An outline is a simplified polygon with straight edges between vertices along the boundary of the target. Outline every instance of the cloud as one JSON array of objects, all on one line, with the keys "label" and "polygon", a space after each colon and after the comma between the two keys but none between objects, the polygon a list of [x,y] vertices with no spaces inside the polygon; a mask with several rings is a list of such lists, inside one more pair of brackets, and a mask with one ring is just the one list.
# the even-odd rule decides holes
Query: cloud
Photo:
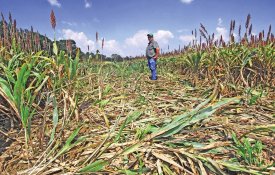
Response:
[{"label": "cloud", "polygon": [[[76,43],[77,47],[82,48],[80,49],[84,52],[87,52],[88,50],[88,44],[89,46],[91,51],[95,53],[96,49],[97,49],[101,50],[101,46],[102,44],[101,40],[97,43],[94,41],[88,38],[86,34],[83,32],[78,32],[71,29],[63,29],[62,32],[62,38],[59,39],[73,39]],[[103,54],[109,56],[114,53],[123,55],[122,49],[120,47],[120,43],[115,40],[105,40],[104,43]]]},{"label": "cloud", "polygon": [[90,8],[91,6],[91,2],[90,2],[87,0],[85,0],[85,8]]},{"label": "cloud", "polygon": [[[115,40],[106,40],[104,43],[103,54],[109,56],[112,54],[118,54],[123,55],[122,49],[120,48],[120,44]],[[101,45],[101,42],[100,43]]]},{"label": "cloud", "polygon": [[[123,46],[124,52],[125,55],[132,56],[141,55],[145,54],[145,51],[148,43],[147,34],[151,32],[148,30],[144,30],[144,29],[136,32],[133,36],[126,38]],[[154,34],[154,38],[159,44],[160,48],[165,47],[170,42],[168,41],[174,38],[174,37],[173,33],[168,30],[159,30],[155,33]]]},{"label": "cloud", "polygon": [[146,47],[148,42],[147,35],[149,32],[148,30],[144,30],[144,29],[136,32],[133,36],[126,38],[124,42],[123,49],[125,50],[125,54],[128,55],[132,56],[144,54]]},{"label": "cloud", "polygon": [[61,21],[61,23],[69,26],[77,26],[77,23],[75,22]]},{"label": "cloud", "polygon": [[[148,30],[140,30],[131,36],[127,38],[121,43],[113,39],[107,40],[105,39],[103,51],[103,54],[109,56],[112,54],[118,54],[122,56],[132,56],[141,55],[145,54],[145,50],[148,42],[147,35],[150,31]],[[101,50],[101,40],[97,43],[91,39],[89,39],[87,35],[83,32],[81,32],[75,31],[71,29],[62,29],[61,34],[63,39],[73,39],[76,43],[77,47],[80,47],[83,52],[87,52],[87,48],[89,44],[90,49],[93,53],[97,49]],[[159,43],[160,47],[165,46],[165,47],[174,36],[173,33],[167,30],[159,30],[153,35],[155,36],[155,40]]]},{"label": "cloud", "polygon": [[160,45],[164,45],[169,43],[169,40],[174,38],[174,36],[172,32],[165,30],[158,30],[154,35],[155,39]]},{"label": "cloud", "polygon": [[216,32],[215,39],[219,39],[221,36],[222,34],[222,36],[224,40],[224,41],[228,41],[228,36],[227,32],[228,32],[226,28],[224,27],[218,27],[220,26],[216,27]]},{"label": "cloud", "polygon": [[195,0],[180,0],[181,2],[185,4],[189,4],[193,2]]},{"label": "cloud", "polygon": [[187,29],[183,28],[185,29],[178,29],[177,31],[178,33],[189,32],[191,30]]},{"label": "cloud", "polygon": [[228,39],[228,33],[227,29],[223,26],[223,22],[222,18],[218,18],[218,21],[216,29],[215,38],[216,39],[220,39],[221,35],[222,35],[224,41],[228,41],[229,37]]},{"label": "cloud", "polygon": [[70,29],[64,29],[62,30],[63,38],[66,39],[72,39],[76,42],[77,46],[81,48],[82,51],[87,52],[88,50],[88,44],[90,48],[92,50],[96,49],[95,48],[95,42],[89,39],[88,38],[85,34],[84,32],[77,32]]},{"label": "cloud", "polygon": [[145,42],[146,44],[147,42],[147,37],[146,35],[150,32],[147,30],[139,30],[138,32],[133,35],[133,36],[126,39],[125,41],[126,45],[137,47],[143,46]]},{"label": "cloud", "polygon": [[195,40],[195,37],[192,35],[182,35],[178,38],[185,44],[188,44],[194,40]]},{"label": "cloud", "polygon": [[223,20],[220,18],[218,18],[218,26],[222,26]]},{"label": "cloud", "polygon": [[48,0],[49,3],[53,6],[61,7],[61,4],[57,1],[59,0]]}]

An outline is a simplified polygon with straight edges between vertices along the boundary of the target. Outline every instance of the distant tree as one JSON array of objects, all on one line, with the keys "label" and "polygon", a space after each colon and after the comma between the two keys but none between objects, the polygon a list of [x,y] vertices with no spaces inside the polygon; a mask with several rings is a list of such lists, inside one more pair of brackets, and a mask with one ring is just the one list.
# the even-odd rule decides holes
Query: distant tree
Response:
[{"label": "distant tree", "polygon": [[118,54],[112,54],[111,56],[111,60],[114,61],[121,61],[124,59]]}]

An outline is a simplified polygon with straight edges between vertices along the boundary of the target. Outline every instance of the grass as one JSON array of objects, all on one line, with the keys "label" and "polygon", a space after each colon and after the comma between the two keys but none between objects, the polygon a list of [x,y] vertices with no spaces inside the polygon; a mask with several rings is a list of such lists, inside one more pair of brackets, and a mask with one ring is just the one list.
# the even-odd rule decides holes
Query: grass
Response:
[{"label": "grass", "polygon": [[262,159],[263,150],[264,146],[263,146],[261,141],[257,141],[252,145],[250,140],[248,138],[244,138],[243,141],[241,141],[237,138],[235,133],[233,133],[232,136],[237,151],[237,155],[239,155],[244,162],[249,165],[254,165],[260,167],[264,164],[263,160]]}]

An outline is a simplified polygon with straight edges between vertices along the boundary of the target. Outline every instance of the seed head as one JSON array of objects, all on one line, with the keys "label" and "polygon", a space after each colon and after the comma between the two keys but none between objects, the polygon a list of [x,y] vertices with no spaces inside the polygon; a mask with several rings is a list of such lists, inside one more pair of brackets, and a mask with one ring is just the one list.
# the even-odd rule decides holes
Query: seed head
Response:
[{"label": "seed head", "polygon": [[269,41],[271,32],[271,26],[270,24],[267,36],[267,41]]},{"label": "seed head", "polygon": [[229,34],[231,35],[233,28],[233,21],[231,19],[230,26],[230,30]]},{"label": "seed head", "polygon": [[96,32],[96,42],[98,42],[98,32]]},{"label": "seed head", "polygon": [[9,21],[12,26],[12,22],[13,22],[11,13],[9,11]]},{"label": "seed head", "polygon": [[233,32],[235,29],[235,19],[233,22],[233,27],[232,25],[233,28]]},{"label": "seed head", "polygon": [[70,53],[72,53],[72,45],[71,40],[66,40],[66,45],[68,53],[72,54]]},{"label": "seed head", "polygon": [[208,33],[204,25],[201,23],[200,25],[202,30],[207,34],[208,34]]},{"label": "seed head", "polygon": [[51,24],[53,29],[55,30],[56,24],[56,20],[55,15],[53,10],[51,10],[50,19]]},{"label": "seed head", "polygon": [[203,30],[201,29],[199,29],[201,35],[207,42],[208,40]]},{"label": "seed head", "polygon": [[246,27],[245,25],[246,29],[249,27],[249,26],[251,18],[251,16],[252,15],[248,14],[246,22]]},{"label": "seed head", "polygon": [[102,50],[104,47],[104,37],[102,40]]},{"label": "seed head", "polygon": [[252,29],[252,23],[249,28],[249,33],[247,34],[251,35]]},{"label": "seed head", "polygon": [[241,36],[241,25],[239,25],[239,31],[238,32],[240,38]]}]

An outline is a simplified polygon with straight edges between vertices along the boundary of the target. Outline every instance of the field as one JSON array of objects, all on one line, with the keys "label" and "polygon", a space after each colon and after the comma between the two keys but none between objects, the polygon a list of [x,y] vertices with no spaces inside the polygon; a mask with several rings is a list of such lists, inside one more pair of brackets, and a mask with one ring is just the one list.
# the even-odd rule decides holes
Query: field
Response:
[{"label": "field", "polygon": [[[196,39],[182,50],[164,54],[158,59],[158,68],[159,80],[150,81],[146,58],[140,58],[119,62],[109,62],[94,58],[81,60],[79,48],[73,55],[68,43],[67,50],[60,50],[55,42],[44,50],[39,46],[40,40],[31,33],[20,33],[12,21],[2,24],[3,35],[0,44],[0,141],[1,145],[0,164],[0,174],[141,174],[274,174],[275,156],[275,100],[275,40],[270,27],[268,32],[260,32],[258,36],[251,33],[250,15],[248,15],[242,35],[240,26],[238,32],[239,36],[234,35],[235,21],[231,22],[229,42],[225,42],[222,37],[217,39],[209,33],[201,23],[198,35],[197,30],[191,32]],[[51,17],[52,26],[55,30],[55,17],[52,12]]]}]

